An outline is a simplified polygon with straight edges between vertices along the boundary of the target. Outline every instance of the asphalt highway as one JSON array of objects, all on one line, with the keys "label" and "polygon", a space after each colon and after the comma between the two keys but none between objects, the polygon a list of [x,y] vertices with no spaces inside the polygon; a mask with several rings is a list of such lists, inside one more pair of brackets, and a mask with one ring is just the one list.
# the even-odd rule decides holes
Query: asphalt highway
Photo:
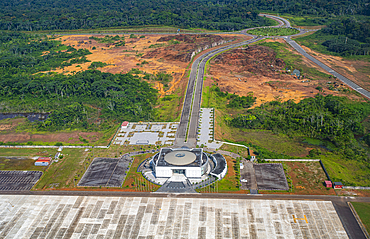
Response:
[{"label": "asphalt highway", "polygon": [[176,134],[175,147],[179,147],[186,146],[191,148],[196,146],[197,132],[199,120],[199,115],[201,103],[201,99],[205,66],[206,62],[211,58],[223,51],[242,46],[261,40],[262,38],[253,37],[253,39],[230,45],[222,47],[217,48],[206,53],[197,58],[192,65],[192,67],[190,75],[184,102],[179,126]]},{"label": "asphalt highway", "polygon": [[347,85],[354,90],[358,92],[364,96],[370,99],[370,92],[364,89],[358,85],[347,78],[338,73],[323,63],[313,57],[306,52],[302,47],[289,37],[285,37],[286,42],[291,45],[294,49],[307,58],[332,75]]}]

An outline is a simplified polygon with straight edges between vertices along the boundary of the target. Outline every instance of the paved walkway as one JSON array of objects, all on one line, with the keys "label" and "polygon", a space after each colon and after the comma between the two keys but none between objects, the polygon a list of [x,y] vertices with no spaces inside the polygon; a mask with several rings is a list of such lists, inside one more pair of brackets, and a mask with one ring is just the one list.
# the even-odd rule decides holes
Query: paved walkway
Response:
[{"label": "paved walkway", "polygon": [[158,193],[197,193],[194,189],[191,183],[185,175],[179,174],[175,174],[165,182],[162,187],[161,187],[155,192]]},{"label": "paved walkway", "polygon": [[[242,162],[244,166],[244,168],[240,170],[241,188],[241,189],[246,190],[250,189],[254,190],[258,190],[256,177],[255,175],[255,171],[252,163],[244,159],[240,162]],[[244,179],[249,181],[245,182],[242,181]]]}]

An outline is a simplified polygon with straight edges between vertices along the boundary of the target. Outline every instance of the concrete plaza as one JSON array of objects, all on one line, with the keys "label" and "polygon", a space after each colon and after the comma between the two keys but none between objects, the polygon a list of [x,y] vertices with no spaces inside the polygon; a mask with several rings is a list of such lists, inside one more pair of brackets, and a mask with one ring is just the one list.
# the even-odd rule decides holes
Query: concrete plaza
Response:
[{"label": "concrete plaza", "polygon": [[128,124],[127,128],[121,128],[117,134],[113,142],[115,144],[124,145],[122,144],[137,145],[172,145],[174,142],[177,129],[179,122],[142,122],[138,123],[132,122]]},{"label": "concrete plaza", "polygon": [[235,199],[214,199],[142,197],[105,197],[61,196],[40,196],[0,195],[0,238],[142,238],[300,238],[348,238],[339,218],[331,202],[327,201],[257,200]]}]

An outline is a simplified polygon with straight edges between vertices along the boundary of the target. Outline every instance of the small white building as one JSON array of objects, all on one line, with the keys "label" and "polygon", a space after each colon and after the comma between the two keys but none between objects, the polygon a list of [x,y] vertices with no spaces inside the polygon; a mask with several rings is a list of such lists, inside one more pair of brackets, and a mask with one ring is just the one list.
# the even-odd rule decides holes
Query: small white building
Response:
[{"label": "small white building", "polygon": [[129,123],[128,121],[124,121],[121,125],[121,129],[126,129],[128,127]]}]

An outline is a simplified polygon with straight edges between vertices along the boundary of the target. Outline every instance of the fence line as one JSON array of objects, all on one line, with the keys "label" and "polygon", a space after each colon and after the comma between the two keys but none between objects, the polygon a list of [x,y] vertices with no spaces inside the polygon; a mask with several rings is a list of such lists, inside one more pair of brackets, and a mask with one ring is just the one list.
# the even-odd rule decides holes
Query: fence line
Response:
[{"label": "fence line", "polygon": [[265,159],[265,161],[293,161],[291,162],[295,161],[300,162],[298,161],[309,162],[317,162],[321,160],[319,159]]},{"label": "fence line", "polygon": [[355,189],[366,190],[370,190],[370,187],[366,187],[356,186],[343,186],[343,189]]}]

